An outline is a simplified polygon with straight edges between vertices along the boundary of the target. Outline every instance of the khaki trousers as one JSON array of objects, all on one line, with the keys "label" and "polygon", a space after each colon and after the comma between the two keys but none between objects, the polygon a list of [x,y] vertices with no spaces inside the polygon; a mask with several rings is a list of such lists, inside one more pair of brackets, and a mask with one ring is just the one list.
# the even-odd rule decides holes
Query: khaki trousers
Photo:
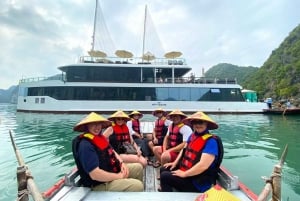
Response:
[{"label": "khaki trousers", "polygon": [[92,188],[93,191],[113,191],[118,192],[116,191],[123,192],[140,192],[144,190],[143,181],[143,168],[141,164],[139,163],[126,163],[127,168],[128,166],[129,172],[129,176],[128,178],[120,179],[115,180],[98,185]]}]

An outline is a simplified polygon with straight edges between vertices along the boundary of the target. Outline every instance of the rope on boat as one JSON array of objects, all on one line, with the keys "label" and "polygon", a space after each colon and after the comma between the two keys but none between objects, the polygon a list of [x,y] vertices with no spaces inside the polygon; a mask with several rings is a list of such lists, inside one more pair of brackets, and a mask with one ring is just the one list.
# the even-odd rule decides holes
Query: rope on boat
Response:
[{"label": "rope on boat", "polygon": [[272,197],[271,201],[280,201],[281,199],[281,176],[282,168],[284,164],[285,159],[288,151],[288,145],[286,145],[284,150],[282,154],[278,164],[275,165],[270,177],[269,178],[265,177],[262,178],[265,180],[266,185],[265,185],[263,190],[262,191],[259,195],[257,201],[266,201],[271,192],[272,192]]},{"label": "rope on boat", "polygon": [[27,189],[22,190],[18,191],[18,196],[17,201],[20,201],[21,200],[26,196],[30,195],[30,191]]}]

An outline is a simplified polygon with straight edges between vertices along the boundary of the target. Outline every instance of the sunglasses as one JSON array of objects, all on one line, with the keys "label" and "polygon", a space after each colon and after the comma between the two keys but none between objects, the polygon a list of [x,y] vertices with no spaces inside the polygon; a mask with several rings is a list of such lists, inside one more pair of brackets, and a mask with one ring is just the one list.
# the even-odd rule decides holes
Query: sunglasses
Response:
[{"label": "sunglasses", "polygon": [[116,118],[117,122],[118,121],[126,120],[124,118]]},{"label": "sunglasses", "polygon": [[201,120],[197,120],[195,121],[191,121],[191,124],[194,124],[192,125],[196,124],[200,124],[200,125],[205,123],[206,122]]}]

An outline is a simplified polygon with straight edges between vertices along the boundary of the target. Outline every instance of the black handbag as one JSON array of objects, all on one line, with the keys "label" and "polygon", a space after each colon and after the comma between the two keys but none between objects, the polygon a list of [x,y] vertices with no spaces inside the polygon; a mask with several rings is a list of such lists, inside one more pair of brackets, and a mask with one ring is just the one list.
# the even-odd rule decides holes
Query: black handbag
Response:
[{"label": "black handbag", "polygon": [[121,153],[128,154],[132,154],[137,155],[137,151],[133,145],[134,144],[132,144],[128,142],[122,142],[124,143],[120,144],[119,151],[120,155]]}]

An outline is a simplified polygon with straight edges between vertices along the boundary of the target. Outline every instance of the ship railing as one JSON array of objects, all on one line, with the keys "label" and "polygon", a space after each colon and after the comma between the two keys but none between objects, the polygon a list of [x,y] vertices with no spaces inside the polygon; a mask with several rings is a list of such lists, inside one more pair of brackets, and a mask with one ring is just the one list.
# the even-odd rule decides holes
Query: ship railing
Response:
[{"label": "ship railing", "polygon": [[63,81],[65,80],[63,75],[56,75],[58,76],[44,77],[38,77],[26,78],[22,78],[19,82],[19,84],[24,83],[36,82],[50,80],[58,80]]},{"label": "ship railing", "polygon": [[[176,77],[173,79],[172,77],[168,77],[164,78],[158,77],[160,78],[156,78],[156,83],[167,83],[186,84],[237,84],[237,80],[236,78],[232,79],[228,78],[216,78],[198,77]],[[144,82],[149,82],[148,80]]]},{"label": "ship railing", "polygon": [[156,58],[152,60],[144,60],[140,57],[125,58],[113,57],[104,57],[106,58],[101,57],[81,56],[78,61],[80,63],[96,63],[115,64],[140,64],[145,65],[149,64],[156,65],[179,65],[179,66],[183,65],[187,65],[186,60],[183,58],[175,58],[171,59],[167,58]]}]

